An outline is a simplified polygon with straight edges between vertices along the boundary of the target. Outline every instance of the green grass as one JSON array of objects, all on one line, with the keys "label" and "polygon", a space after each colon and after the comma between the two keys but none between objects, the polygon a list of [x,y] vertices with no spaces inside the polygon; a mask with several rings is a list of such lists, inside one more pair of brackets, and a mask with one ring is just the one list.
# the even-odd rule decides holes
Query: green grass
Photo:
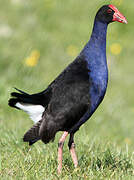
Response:
[{"label": "green grass", "polygon": [[[89,121],[82,126],[75,136],[76,149],[79,161],[79,167],[75,170],[68,151],[67,142],[65,143],[64,150],[63,170],[62,175],[57,176],[57,144],[61,133],[56,134],[55,142],[45,145],[41,141],[30,147],[22,141],[23,134],[32,126],[32,122],[25,113],[9,108],[7,104],[10,94],[13,90],[13,87],[17,87],[30,93],[38,92],[46,88],[49,83],[74,59],[73,55],[68,52],[69,47],[73,47],[76,54],[80,51],[88,40],[92,29],[93,19],[98,8],[103,4],[111,3],[111,1],[97,0],[92,1],[74,0],[40,0],[36,1],[24,0],[5,0],[0,2],[0,101],[1,99],[0,108],[0,179],[25,179],[46,179],[50,180],[61,179],[89,179],[93,180],[104,179],[134,179],[134,158],[133,154],[134,144],[134,125],[133,121],[134,117],[134,94],[133,90],[134,84],[134,64],[133,55],[134,51],[133,34],[134,23],[133,16],[134,2],[130,0],[126,1],[122,1],[122,5],[117,5],[120,10],[128,19],[128,25],[116,23],[111,24],[108,29],[107,48],[107,53],[109,69],[109,82],[107,92],[103,102]],[[25,65],[25,59],[30,55],[33,50],[38,50],[40,53],[40,58],[36,67],[29,67]],[[112,54],[110,49],[114,43],[118,43],[122,49],[121,53],[117,55]]]}]

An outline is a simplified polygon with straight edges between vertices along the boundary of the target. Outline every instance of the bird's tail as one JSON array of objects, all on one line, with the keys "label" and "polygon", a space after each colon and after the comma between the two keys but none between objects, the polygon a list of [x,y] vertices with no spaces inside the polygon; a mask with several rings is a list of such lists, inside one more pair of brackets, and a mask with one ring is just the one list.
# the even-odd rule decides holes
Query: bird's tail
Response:
[{"label": "bird's tail", "polygon": [[34,126],[25,133],[23,139],[24,142],[29,142],[29,145],[31,145],[38,141],[39,139],[40,141],[39,132],[40,126],[42,122],[42,120],[38,121],[35,125],[34,123]]},{"label": "bird's tail", "polygon": [[47,89],[44,91],[40,93],[35,94],[31,94],[31,95],[27,93],[23,92],[23,91],[16,88],[15,89],[20,92],[12,92],[11,94],[12,98],[10,98],[8,103],[9,105],[10,106],[15,108],[20,109],[24,111],[29,114],[31,119],[35,122],[41,120],[44,110],[45,112],[45,107],[46,107],[50,99],[50,93],[49,89]]},{"label": "bird's tail", "polygon": [[16,88],[15,89],[19,92],[12,92],[11,95],[13,98],[10,99],[8,105],[9,103],[9,106],[20,109],[20,108],[16,106],[16,103],[19,102],[30,104],[35,104],[35,105],[39,104],[42,105],[42,98],[44,94],[41,94],[37,93],[39,94],[35,94],[29,95],[31,94],[26,93],[23,91]]}]

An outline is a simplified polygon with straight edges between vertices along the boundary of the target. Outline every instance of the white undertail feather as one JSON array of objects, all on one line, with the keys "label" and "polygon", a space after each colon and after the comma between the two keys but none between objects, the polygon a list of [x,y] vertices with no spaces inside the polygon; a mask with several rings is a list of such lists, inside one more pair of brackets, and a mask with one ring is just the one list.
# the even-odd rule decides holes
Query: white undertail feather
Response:
[{"label": "white undertail feather", "polygon": [[22,110],[26,112],[35,123],[42,119],[42,115],[45,110],[45,109],[42,105],[38,105],[23,103],[18,102],[14,105],[17,107]]}]

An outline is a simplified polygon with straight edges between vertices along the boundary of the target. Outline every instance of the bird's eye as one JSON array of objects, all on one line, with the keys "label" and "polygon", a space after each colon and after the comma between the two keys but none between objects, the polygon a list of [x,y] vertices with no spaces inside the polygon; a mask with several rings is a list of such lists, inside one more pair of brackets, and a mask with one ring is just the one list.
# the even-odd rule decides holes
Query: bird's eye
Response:
[{"label": "bird's eye", "polygon": [[113,10],[109,9],[107,11],[108,14],[112,13],[112,11]]}]

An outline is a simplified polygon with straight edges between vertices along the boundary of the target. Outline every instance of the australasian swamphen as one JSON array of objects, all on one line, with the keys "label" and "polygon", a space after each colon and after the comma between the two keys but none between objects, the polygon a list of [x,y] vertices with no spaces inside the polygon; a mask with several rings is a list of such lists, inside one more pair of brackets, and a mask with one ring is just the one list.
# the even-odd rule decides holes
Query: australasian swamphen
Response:
[{"label": "australasian swamphen", "polygon": [[37,141],[42,140],[46,144],[54,140],[55,135],[59,131],[64,131],[64,132],[58,143],[58,171],[60,174],[62,167],[62,151],[64,142],[69,133],[70,137],[68,144],[72,159],[76,168],[78,164],[77,157],[75,151],[74,134],[80,127],[84,123],[88,120],[97,108],[102,101],[104,97],[106,91],[108,80],[108,71],[106,57],[106,39],[107,27],[109,23],[116,21],[123,23],[127,23],[126,19],[118,10],[115,6],[111,5],[103,5],[98,11],[95,17],[93,30],[90,39],[76,59],[43,91],[39,93],[35,94],[29,94],[17,89],[19,93],[15,92],[11,93],[12,98],[9,101],[9,105],[15,108],[20,109],[28,113],[35,123],[33,127],[25,133],[23,140],[31,145]]}]

